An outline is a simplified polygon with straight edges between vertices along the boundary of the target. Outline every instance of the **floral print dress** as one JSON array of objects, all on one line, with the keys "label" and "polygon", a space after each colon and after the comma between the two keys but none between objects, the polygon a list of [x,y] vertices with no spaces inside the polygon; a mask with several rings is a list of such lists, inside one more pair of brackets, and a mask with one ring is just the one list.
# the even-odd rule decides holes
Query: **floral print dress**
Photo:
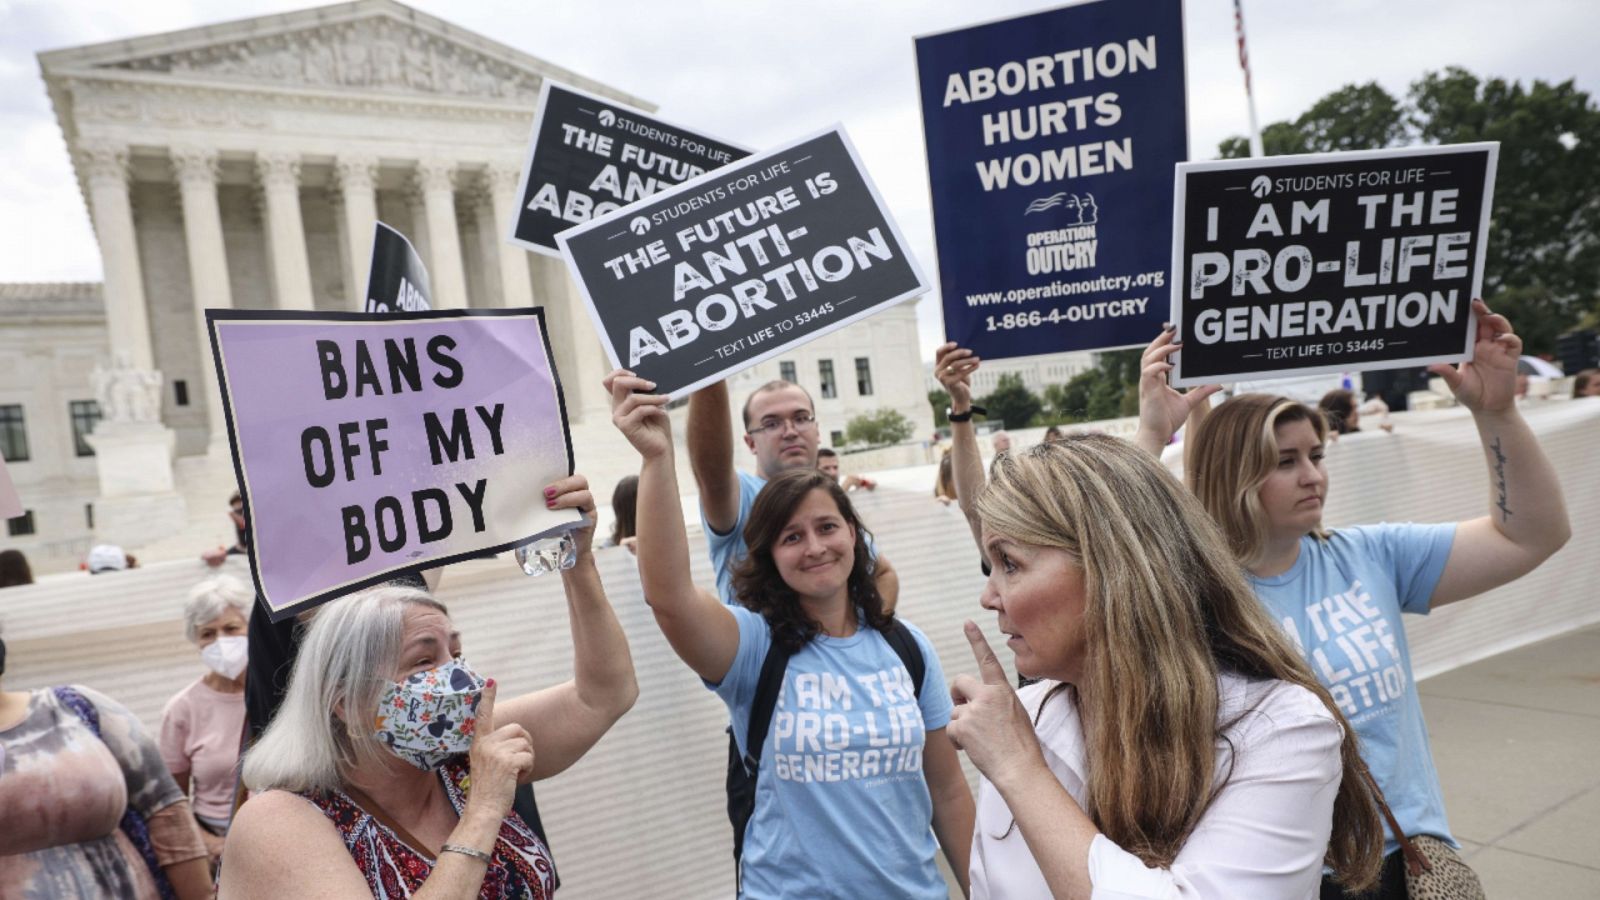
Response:
[{"label": "floral print dress", "polygon": [[[304,795],[332,821],[377,900],[398,900],[411,897],[431,873],[436,861],[408,845],[341,791],[326,794],[316,793]],[[555,896],[555,869],[546,845],[514,812],[503,820],[494,850],[479,896],[496,900],[543,900]],[[458,815],[464,810],[470,777],[465,757],[457,757],[439,769],[447,796]]]}]

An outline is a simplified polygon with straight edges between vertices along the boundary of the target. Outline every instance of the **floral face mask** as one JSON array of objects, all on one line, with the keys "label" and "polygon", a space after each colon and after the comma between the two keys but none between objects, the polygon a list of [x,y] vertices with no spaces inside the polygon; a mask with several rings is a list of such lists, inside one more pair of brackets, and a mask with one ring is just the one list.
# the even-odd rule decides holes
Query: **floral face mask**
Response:
[{"label": "floral face mask", "polygon": [[402,681],[391,683],[380,697],[374,725],[375,736],[393,753],[422,770],[435,770],[448,758],[469,751],[475,731],[476,711],[487,682],[459,659],[452,659],[441,666],[411,675]]}]

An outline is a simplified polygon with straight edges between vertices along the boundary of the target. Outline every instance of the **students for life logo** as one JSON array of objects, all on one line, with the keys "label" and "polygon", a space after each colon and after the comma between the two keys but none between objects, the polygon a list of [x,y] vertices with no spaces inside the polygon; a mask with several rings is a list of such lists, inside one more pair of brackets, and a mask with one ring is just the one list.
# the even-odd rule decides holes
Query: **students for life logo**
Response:
[{"label": "students for life logo", "polygon": [[1250,188],[1252,194],[1257,198],[1264,198],[1270,193],[1272,185],[1271,180],[1265,175],[1258,175],[1252,180]]},{"label": "students for life logo", "polygon": [[617,116],[613,110],[603,110],[598,113],[598,120],[601,125],[606,127],[610,127],[615,124]]}]

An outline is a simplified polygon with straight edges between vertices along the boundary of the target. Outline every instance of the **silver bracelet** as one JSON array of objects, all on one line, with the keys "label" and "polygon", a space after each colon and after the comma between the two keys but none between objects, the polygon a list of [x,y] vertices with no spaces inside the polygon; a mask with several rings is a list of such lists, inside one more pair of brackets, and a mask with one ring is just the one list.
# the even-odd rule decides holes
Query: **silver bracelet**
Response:
[{"label": "silver bracelet", "polygon": [[441,852],[453,852],[480,860],[486,863],[492,862],[492,854],[470,847],[448,843],[441,845]]}]

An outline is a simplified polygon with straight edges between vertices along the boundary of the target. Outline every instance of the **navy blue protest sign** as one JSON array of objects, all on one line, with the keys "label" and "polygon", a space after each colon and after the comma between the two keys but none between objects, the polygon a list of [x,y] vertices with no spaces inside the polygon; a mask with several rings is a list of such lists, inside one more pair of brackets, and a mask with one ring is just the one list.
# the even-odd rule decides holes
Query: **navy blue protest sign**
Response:
[{"label": "navy blue protest sign", "polygon": [[1481,294],[1498,144],[1489,143],[1187,163],[1178,167],[1175,183],[1175,228],[1170,320],[1177,325],[1185,348],[1174,356],[1173,384],[1184,386],[1216,382],[1408,367],[1469,361],[1476,337],[1470,301]]},{"label": "navy blue protest sign", "polygon": [[630,106],[545,79],[518,191],[519,213],[508,225],[508,240],[529,250],[553,256],[560,255],[555,236],[563,230],[587,222],[749,155],[748,150],[679,127]]},{"label": "navy blue protest sign", "polygon": [[558,241],[613,366],[632,370],[675,399],[925,291],[926,283],[901,234],[842,128],[834,128],[740,161],[559,235]]},{"label": "navy blue protest sign", "polygon": [[1171,229],[1173,165],[1188,158],[1182,0],[1099,0],[919,38],[915,41],[946,336],[987,359],[1143,345],[1158,331],[1164,318]]}]

